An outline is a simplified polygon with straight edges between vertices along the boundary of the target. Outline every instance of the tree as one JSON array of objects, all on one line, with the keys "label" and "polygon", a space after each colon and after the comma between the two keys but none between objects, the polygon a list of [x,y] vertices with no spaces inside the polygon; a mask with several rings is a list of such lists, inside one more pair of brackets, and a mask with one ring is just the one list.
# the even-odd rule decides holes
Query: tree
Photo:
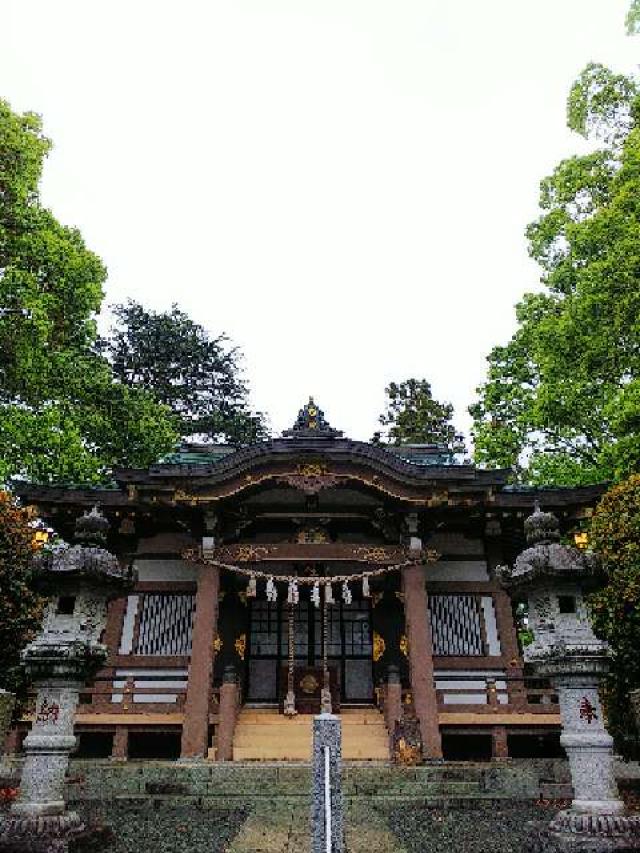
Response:
[{"label": "tree", "polygon": [[603,497],[592,517],[590,540],[592,547],[602,563],[607,575],[607,585],[590,599],[590,608],[595,632],[609,643],[612,651],[612,665],[608,683],[607,709],[610,727],[622,752],[629,757],[634,753],[635,744],[631,736],[635,726],[628,698],[630,689],[640,688],[640,563],[640,473],[611,488]]},{"label": "tree", "polygon": [[174,413],[178,430],[183,437],[195,434],[204,434],[210,437],[223,437],[233,444],[244,444],[268,437],[263,415],[249,411],[247,399],[248,393],[246,384],[240,377],[240,354],[237,348],[229,348],[225,335],[211,338],[202,326],[195,323],[174,304],[169,312],[149,311],[135,301],[113,307],[118,324],[102,345],[120,382],[132,389],[151,388],[157,400],[171,409]]},{"label": "tree", "polygon": [[541,217],[527,228],[530,252],[542,268],[543,293],[526,294],[516,309],[517,329],[510,342],[491,351],[487,380],[478,390],[478,400],[471,408],[476,461],[482,464],[514,467],[520,479],[539,484],[572,485],[619,479],[640,466],[640,255],[640,99],[637,81],[594,64],[587,67],[572,88],[568,102],[568,123],[571,129],[601,144],[600,150],[564,161],[541,184]]},{"label": "tree", "polygon": [[[398,383],[392,382],[385,390],[387,397],[387,409],[379,418],[380,424],[387,428],[385,436],[389,443],[397,445],[413,443],[440,444],[452,454],[465,453],[464,440],[452,424],[453,407],[449,402],[441,403],[433,398],[431,384],[424,379],[411,378]],[[373,441],[380,441],[382,433],[376,433]]]},{"label": "tree", "polygon": [[39,548],[34,528],[30,524],[30,516],[28,510],[18,506],[7,492],[0,491],[0,588],[2,592],[2,606],[0,610],[0,686],[13,692],[19,691],[23,685],[20,663],[20,651],[37,632],[42,618],[43,601],[30,587],[32,558]]},{"label": "tree", "polygon": [[96,349],[96,315],[102,305],[106,271],[100,259],[86,247],[79,231],[62,225],[41,204],[38,191],[43,164],[52,143],[43,135],[40,118],[32,113],[16,114],[0,99],[0,476],[5,483],[13,477],[98,483],[109,478],[111,465],[149,464],[174,446],[177,438],[168,412],[144,389],[128,389],[115,383],[109,363]]}]

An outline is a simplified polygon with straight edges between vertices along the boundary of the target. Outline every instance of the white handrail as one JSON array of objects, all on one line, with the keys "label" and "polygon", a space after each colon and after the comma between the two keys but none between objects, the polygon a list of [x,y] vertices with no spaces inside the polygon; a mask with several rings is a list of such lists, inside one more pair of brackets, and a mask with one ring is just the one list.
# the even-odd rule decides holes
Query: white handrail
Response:
[{"label": "white handrail", "polygon": [[325,745],[324,750],[325,780],[324,778],[325,796],[325,829],[326,853],[331,853],[332,847],[331,831],[332,827],[331,802],[330,767],[330,748]]}]

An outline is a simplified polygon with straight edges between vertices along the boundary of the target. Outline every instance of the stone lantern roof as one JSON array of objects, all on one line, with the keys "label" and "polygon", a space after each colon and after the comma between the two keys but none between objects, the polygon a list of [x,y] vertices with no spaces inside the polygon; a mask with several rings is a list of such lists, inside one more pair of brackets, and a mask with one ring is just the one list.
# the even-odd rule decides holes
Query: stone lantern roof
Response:
[{"label": "stone lantern roof", "polygon": [[594,555],[588,552],[583,552],[572,546],[565,545],[560,542],[560,525],[557,517],[552,513],[542,511],[536,502],[533,514],[526,519],[524,524],[528,547],[517,557],[513,568],[506,566],[499,567],[500,579],[506,587],[520,587],[533,585],[538,581],[548,578],[577,580],[594,582],[601,576],[601,570]]},{"label": "stone lantern roof", "polygon": [[62,579],[76,579],[85,578],[100,584],[127,586],[131,581],[131,570],[126,566],[121,564],[116,557],[105,548],[109,522],[95,505],[91,510],[77,519],[73,546],[65,544],[44,549],[34,560],[34,579],[41,588],[55,586]]}]

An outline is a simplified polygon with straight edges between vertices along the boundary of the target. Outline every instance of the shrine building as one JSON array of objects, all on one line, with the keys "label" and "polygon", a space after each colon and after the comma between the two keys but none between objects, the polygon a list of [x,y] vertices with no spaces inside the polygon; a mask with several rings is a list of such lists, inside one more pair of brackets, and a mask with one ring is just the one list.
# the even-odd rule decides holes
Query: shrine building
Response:
[{"label": "shrine building", "polygon": [[[330,425],[312,400],[282,437],[239,448],[226,445],[189,444],[147,469],[116,469],[113,486],[100,488],[23,484],[16,490],[62,538],[71,543],[77,517],[95,506],[109,520],[108,550],[135,570],[136,582],[129,594],[111,602],[102,634],[109,656],[103,669],[82,694],[75,722],[81,757],[242,761],[310,760],[312,715],[328,708],[342,717],[344,759],[388,761],[412,750],[424,759],[481,759],[558,755],[560,722],[556,696],[548,684],[528,677],[519,648],[514,602],[496,580],[496,566],[512,563],[525,545],[523,523],[537,502],[559,517],[563,534],[573,537],[603,491],[602,487],[538,489],[508,485],[510,472],[461,464],[436,445],[391,446],[350,440]],[[15,751],[29,726],[28,714],[12,733]],[[59,613],[74,612],[73,596],[51,602]]]}]

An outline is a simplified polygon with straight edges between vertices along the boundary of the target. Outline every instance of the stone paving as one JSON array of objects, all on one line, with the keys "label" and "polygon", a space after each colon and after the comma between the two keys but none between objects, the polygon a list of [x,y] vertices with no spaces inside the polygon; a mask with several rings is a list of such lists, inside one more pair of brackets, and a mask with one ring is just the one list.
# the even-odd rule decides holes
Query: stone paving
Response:
[{"label": "stone paving", "polygon": [[[228,853],[310,853],[309,825],[309,809],[298,803],[284,804],[280,803],[259,806],[254,810],[228,849]],[[390,831],[384,818],[375,810],[360,803],[347,808],[347,822],[346,837],[347,853],[406,853],[405,849]]]}]

